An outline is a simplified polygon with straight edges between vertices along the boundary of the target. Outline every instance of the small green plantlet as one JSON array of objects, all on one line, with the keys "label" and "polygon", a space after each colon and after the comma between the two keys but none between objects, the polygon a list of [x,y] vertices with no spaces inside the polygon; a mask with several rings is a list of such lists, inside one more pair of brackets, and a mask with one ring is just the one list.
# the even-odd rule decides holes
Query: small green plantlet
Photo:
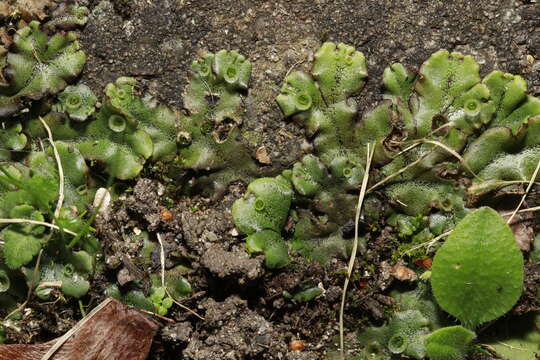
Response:
[{"label": "small green plantlet", "polygon": [[456,227],[436,254],[433,261],[431,281],[436,300],[443,309],[460,320],[467,327],[473,329],[478,325],[497,318],[508,312],[521,296],[524,275],[522,254],[517,246],[513,233],[504,220],[492,208],[481,208],[467,215]]},{"label": "small green plantlet", "polygon": [[8,86],[0,90],[0,117],[6,117],[16,112],[22,108],[27,100],[36,100],[50,94],[54,94],[64,89],[68,83],[80,73],[86,61],[85,53],[81,50],[75,34],[70,32],[64,34],[58,33],[49,38],[40,28],[40,24],[33,20],[28,26],[18,30],[14,37],[14,51],[7,54],[7,66],[6,70],[10,75],[10,82]]},{"label": "small green plantlet", "polygon": [[95,105],[98,99],[97,98],[89,87],[83,84],[80,84],[75,86],[68,86],[63,92],[58,95],[59,102],[52,107],[54,111],[62,112],[67,114],[72,121],[82,122],[88,119],[95,111]]},{"label": "small green plantlet", "polygon": [[[64,249],[54,258],[46,256],[43,259],[43,264],[40,270],[40,276],[39,283],[47,284],[42,286],[38,286],[35,291],[37,296],[43,300],[52,300],[55,288],[55,284],[59,283],[61,292],[66,296],[79,298],[87,294],[90,288],[89,278],[94,274],[94,260],[93,256],[84,251],[69,252]],[[33,268],[24,268],[23,272],[27,278],[29,282],[33,275]]]},{"label": "small green plantlet", "polygon": [[105,295],[116,299],[122,302],[127,305],[153,312],[155,310],[153,302],[148,299],[141,290],[135,289],[129,290],[124,293],[120,291],[116,284],[113,284],[105,289]]},{"label": "small green plantlet", "polygon": [[286,291],[283,292],[283,297],[297,303],[308,302],[314,299],[323,294],[324,290],[317,286],[311,286],[313,287],[308,287],[303,290],[297,292],[293,295]]},{"label": "small green plantlet", "polygon": [[167,295],[164,287],[152,288],[152,292],[149,299],[153,304],[155,308],[157,313],[163,316],[166,315],[173,304],[173,299]]},{"label": "small green plantlet", "polygon": [[427,336],[425,342],[427,356],[431,360],[464,360],[469,350],[471,343],[476,337],[475,333],[461,326],[453,326],[439,329]]},{"label": "small green plantlet", "polygon": [[[191,272],[192,270],[182,265],[179,265],[171,269],[165,271],[164,276],[166,291],[173,299],[178,299],[189,296],[191,293],[192,289],[191,285],[187,279],[182,275]],[[161,274],[156,273],[149,275],[154,289],[162,288],[161,281]]]}]

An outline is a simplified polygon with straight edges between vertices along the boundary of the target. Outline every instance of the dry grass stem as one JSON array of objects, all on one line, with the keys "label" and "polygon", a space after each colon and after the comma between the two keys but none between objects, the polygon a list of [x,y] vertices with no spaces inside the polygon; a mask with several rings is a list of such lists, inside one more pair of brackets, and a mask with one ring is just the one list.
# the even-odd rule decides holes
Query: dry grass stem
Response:
[{"label": "dry grass stem", "polygon": [[367,156],[366,167],[358,200],[355,217],[355,232],[353,246],[348,266],[347,273],[343,287],[339,318],[340,349],[341,360],[344,360],[344,310],[347,290],[353,270],[358,248],[359,222],[361,210],[364,198],[367,192],[366,190],[369,178],[369,173],[374,151],[374,147],[372,148],[368,142],[367,147]]},{"label": "dry grass stem", "polygon": [[526,189],[525,193],[522,197],[519,204],[518,205],[506,223],[511,224],[512,220],[519,210],[524,202],[530,190],[535,182],[535,180],[540,169],[540,160],[539,160],[532,176]]},{"label": "dry grass stem", "polygon": [[37,225],[41,225],[52,229],[59,230],[71,235],[75,236],[79,235],[78,234],[70,230],[64,228],[60,228],[59,226],[49,223],[41,221],[34,220],[28,219],[16,218],[10,219],[0,218],[0,224],[4,224],[25,223]]},{"label": "dry grass stem", "polygon": [[64,198],[64,173],[59,153],[55,145],[50,128],[40,115],[39,119],[42,124],[45,128],[47,132],[49,141],[53,149],[54,156],[57,163],[59,179],[59,193],[58,197],[57,204],[54,214],[55,218],[58,218],[63,204]]}]

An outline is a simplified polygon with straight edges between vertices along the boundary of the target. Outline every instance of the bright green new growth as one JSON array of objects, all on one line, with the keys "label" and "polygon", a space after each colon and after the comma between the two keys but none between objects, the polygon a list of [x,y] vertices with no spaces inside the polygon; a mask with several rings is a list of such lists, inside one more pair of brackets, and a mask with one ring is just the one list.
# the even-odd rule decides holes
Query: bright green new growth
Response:
[{"label": "bright green new growth", "polygon": [[460,320],[465,326],[472,328],[487,321],[495,319],[508,312],[521,296],[524,275],[523,268],[523,258],[511,230],[502,218],[493,210],[489,208],[481,208],[467,215],[456,227],[436,254],[433,261],[431,280],[434,294],[440,306],[446,311]]},{"label": "bright green new growth", "polygon": [[430,360],[462,360],[466,358],[471,343],[475,337],[475,333],[461,326],[453,326],[439,329],[427,336],[425,340],[426,354]]},{"label": "bright green new growth", "polygon": [[209,53],[192,63],[192,77],[184,93],[184,106],[188,112],[188,116],[182,117],[177,138],[179,146],[179,164],[186,169],[210,172],[208,176],[201,179],[203,185],[210,184],[219,193],[224,191],[226,186],[233,181],[250,179],[257,173],[257,168],[244,145],[237,140],[239,129],[243,119],[242,94],[247,91],[252,65],[244,56],[235,51],[222,50],[215,54]]},{"label": "bright green new growth", "polygon": [[67,114],[71,120],[82,122],[94,113],[95,109],[95,105],[98,99],[97,98],[89,87],[83,84],[73,86],[68,86],[63,92],[58,95],[59,102],[53,106],[53,111],[63,112]]},{"label": "bright green new growth", "polygon": [[173,304],[173,299],[167,295],[164,287],[152,288],[152,292],[149,298],[152,302],[158,314],[162,315],[162,316],[166,315]]},{"label": "bright green new growth", "polygon": [[149,311],[155,311],[154,305],[152,301],[144,295],[144,293],[140,290],[131,290],[124,293],[121,292],[116,284],[114,284],[105,289],[105,295],[112,297],[128,305],[132,306]]},{"label": "bright green new growth", "polygon": [[14,52],[8,52],[6,72],[11,80],[8,85],[0,90],[0,117],[6,117],[20,110],[25,104],[26,100],[37,100],[49,94],[54,94],[65,88],[68,82],[75,78],[81,71],[87,58],[76,40],[76,34],[69,32],[64,34],[58,33],[49,38],[40,28],[40,23],[32,21],[29,26],[21,29],[14,35]]}]

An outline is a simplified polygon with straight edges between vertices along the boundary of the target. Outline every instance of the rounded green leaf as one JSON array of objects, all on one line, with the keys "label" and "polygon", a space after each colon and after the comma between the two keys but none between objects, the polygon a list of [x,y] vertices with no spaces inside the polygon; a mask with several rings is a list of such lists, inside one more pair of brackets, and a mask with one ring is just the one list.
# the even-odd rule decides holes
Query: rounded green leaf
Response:
[{"label": "rounded green leaf", "polygon": [[446,311],[460,320],[469,328],[497,318],[511,309],[521,295],[524,274],[523,269],[523,258],[511,230],[503,219],[492,208],[481,208],[469,214],[459,223],[439,250],[434,258],[432,270],[432,285],[434,294],[439,305]]}]

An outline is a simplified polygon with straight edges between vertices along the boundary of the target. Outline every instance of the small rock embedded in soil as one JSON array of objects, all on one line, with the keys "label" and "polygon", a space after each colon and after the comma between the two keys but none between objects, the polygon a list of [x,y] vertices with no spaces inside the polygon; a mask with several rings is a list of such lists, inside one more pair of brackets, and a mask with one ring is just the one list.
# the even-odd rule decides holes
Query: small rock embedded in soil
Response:
[{"label": "small rock embedded in soil", "polygon": [[219,246],[212,246],[203,254],[201,261],[202,265],[206,268],[213,274],[220,278],[233,277],[237,278],[239,284],[243,284],[249,281],[259,278],[264,272],[261,258],[250,258],[248,254],[244,251],[239,250],[229,251],[224,250]]},{"label": "small rock embedded in soil", "polygon": [[169,341],[183,343],[187,343],[190,341],[193,330],[191,323],[187,322],[178,322],[180,323],[171,324],[166,326],[161,330],[161,334],[164,339]]}]

